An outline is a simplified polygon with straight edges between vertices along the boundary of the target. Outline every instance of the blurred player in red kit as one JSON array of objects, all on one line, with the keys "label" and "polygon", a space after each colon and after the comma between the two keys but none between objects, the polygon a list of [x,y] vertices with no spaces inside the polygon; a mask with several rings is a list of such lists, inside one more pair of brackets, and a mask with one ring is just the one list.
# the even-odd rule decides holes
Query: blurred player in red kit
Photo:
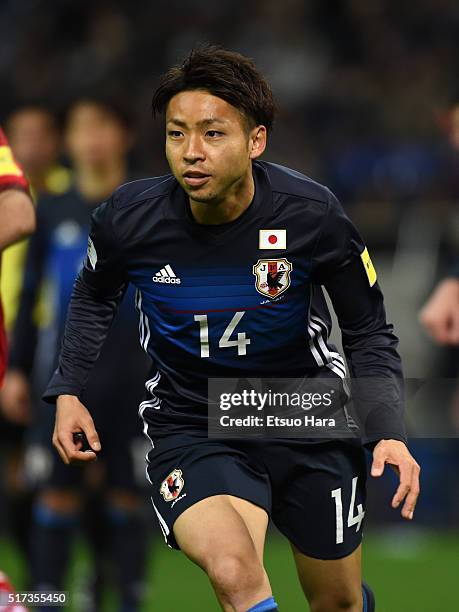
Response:
[{"label": "blurred player in red kit", "polygon": [[[1,253],[5,248],[31,234],[35,228],[35,213],[32,201],[30,197],[28,183],[21,168],[13,157],[11,150],[2,129],[0,127],[0,264],[1,262]],[[0,388],[2,385],[7,363],[7,347],[6,334],[3,322],[3,312],[0,300]],[[0,597],[14,592],[5,575],[0,573]],[[25,609],[21,606],[6,606],[6,610],[19,612]]]},{"label": "blurred player in red kit", "polygon": [[[0,256],[3,249],[32,233],[35,228],[35,215],[33,205],[29,193],[28,183],[21,168],[14,159],[6,137],[0,127]],[[0,303],[0,386],[2,383],[7,361],[6,336],[3,323],[3,312]]]}]

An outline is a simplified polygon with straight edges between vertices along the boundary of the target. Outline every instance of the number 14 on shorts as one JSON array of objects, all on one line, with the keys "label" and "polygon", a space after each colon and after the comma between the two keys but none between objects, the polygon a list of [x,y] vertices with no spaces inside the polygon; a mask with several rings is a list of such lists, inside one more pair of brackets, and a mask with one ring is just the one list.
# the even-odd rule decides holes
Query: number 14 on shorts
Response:
[{"label": "number 14 on shorts", "polygon": [[[357,487],[358,477],[354,477],[352,480],[352,490],[347,521],[347,527],[350,528],[357,524],[356,531],[357,533],[361,526],[365,513],[362,504],[358,504],[356,509],[355,506],[355,500]],[[343,543],[343,510],[342,489],[341,487],[331,491],[331,497],[335,500],[336,520],[336,544],[340,544]]]}]

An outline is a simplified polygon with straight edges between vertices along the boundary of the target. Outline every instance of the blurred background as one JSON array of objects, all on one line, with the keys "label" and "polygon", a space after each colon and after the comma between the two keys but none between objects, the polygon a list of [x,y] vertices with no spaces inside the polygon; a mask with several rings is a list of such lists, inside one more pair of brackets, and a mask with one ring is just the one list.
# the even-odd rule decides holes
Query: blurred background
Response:
[{"label": "blurred background", "polygon": [[[423,491],[414,524],[403,524],[389,502],[397,480],[389,474],[369,487],[364,558],[364,573],[376,592],[379,612],[453,612],[459,609],[459,595],[456,590],[459,544],[458,347],[435,342],[419,322],[419,313],[441,280],[450,276],[459,259],[459,4],[454,0],[420,0],[414,4],[383,0],[296,0],[142,1],[81,1],[1,0],[0,5],[0,118],[16,156],[28,172],[38,204],[49,211],[60,201],[74,223],[58,213],[43,215],[40,244],[18,245],[3,257],[1,290],[12,349],[11,378],[0,398],[3,409],[0,425],[0,565],[20,591],[34,583],[30,547],[34,523],[50,526],[36,509],[36,500],[53,505],[42,491],[49,460],[39,447],[36,423],[43,410],[38,399],[53,363],[48,350],[59,326],[65,301],[56,299],[56,240],[45,242],[52,232],[79,263],[82,257],[75,236],[86,231],[87,216],[74,212],[103,200],[117,184],[133,178],[167,173],[162,120],[151,119],[150,101],[158,76],[200,42],[216,43],[251,56],[272,84],[280,112],[264,158],[293,168],[332,188],[367,241],[384,292],[388,316],[397,331],[411,399],[422,380],[434,390],[419,403],[409,401],[409,426],[413,435],[412,450],[423,469]],[[203,574],[179,554],[164,547],[143,479],[144,448],[139,421],[131,436],[132,472],[139,476],[137,489],[126,502],[110,495],[110,473],[92,474],[75,485],[87,520],[78,522],[74,544],[60,559],[73,610],[114,610],[127,595],[115,585],[128,574],[144,607],[127,609],[210,611],[218,609]],[[287,546],[273,530],[267,544],[267,564],[280,610],[306,611]],[[118,518],[108,523],[95,516],[105,503],[110,513],[135,509],[136,530],[129,533],[147,545],[138,557],[146,560],[134,576],[114,559],[118,553],[107,545],[116,531],[122,551],[127,537]],[[105,537],[97,540],[100,525],[108,525]],[[71,496],[69,509],[82,511]],[[56,501],[58,508],[70,501],[63,496]]]}]

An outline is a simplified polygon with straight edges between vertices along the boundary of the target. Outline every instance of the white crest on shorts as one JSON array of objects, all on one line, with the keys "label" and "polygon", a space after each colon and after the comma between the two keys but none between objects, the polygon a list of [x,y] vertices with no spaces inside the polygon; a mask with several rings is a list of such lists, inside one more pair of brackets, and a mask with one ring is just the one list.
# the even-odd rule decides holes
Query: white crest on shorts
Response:
[{"label": "white crest on shorts", "polygon": [[175,469],[165,478],[160,487],[160,492],[166,502],[171,502],[175,500],[179,495],[183,488],[185,483],[180,469]]}]

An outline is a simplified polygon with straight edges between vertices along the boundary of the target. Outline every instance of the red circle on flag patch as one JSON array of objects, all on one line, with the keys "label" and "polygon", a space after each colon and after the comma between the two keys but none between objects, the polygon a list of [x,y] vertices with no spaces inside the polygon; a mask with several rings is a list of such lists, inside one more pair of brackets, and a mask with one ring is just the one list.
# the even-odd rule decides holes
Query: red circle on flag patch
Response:
[{"label": "red circle on flag patch", "polygon": [[277,241],[277,237],[274,235],[270,235],[268,239],[269,243],[271,244],[275,244]]}]

